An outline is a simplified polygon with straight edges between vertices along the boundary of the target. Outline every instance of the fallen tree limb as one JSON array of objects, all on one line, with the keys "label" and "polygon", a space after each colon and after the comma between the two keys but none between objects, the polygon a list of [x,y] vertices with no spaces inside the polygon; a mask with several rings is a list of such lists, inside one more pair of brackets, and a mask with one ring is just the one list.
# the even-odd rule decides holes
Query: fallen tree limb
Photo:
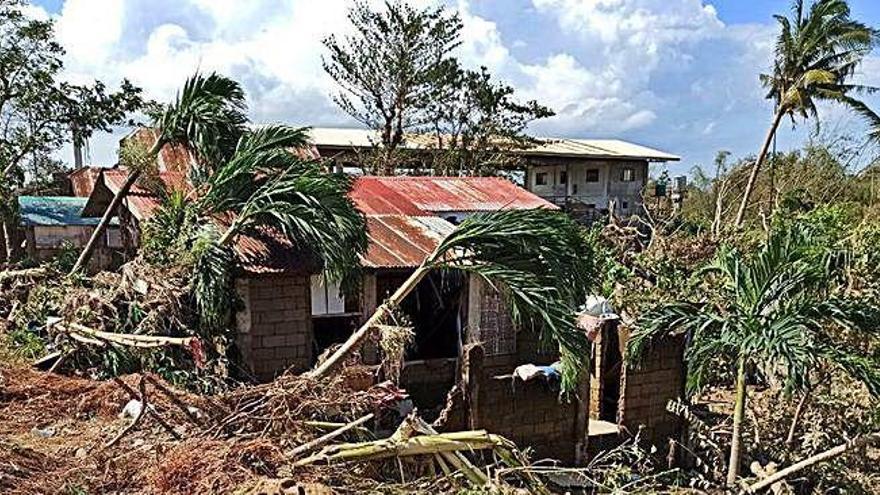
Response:
[{"label": "fallen tree limb", "polygon": [[29,268],[31,269],[12,270],[8,270],[0,272],[0,285],[8,280],[21,279],[30,279],[45,278],[48,274],[48,270],[44,268]]},{"label": "fallen tree limb", "polygon": [[374,414],[370,413],[333,431],[288,451],[287,456],[291,458],[295,458],[314,449],[323,445],[349,431],[362,425],[373,418]]},{"label": "fallen tree limb", "polygon": [[320,462],[330,462],[365,461],[397,457],[402,457],[450,452],[492,449],[504,444],[503,439],[496,435],[490,434],[484,430],[477,430],[418,436],[399,441],[392,438],[369,442],[343,444],[327,447],[322,452],[296,462],[293,466],[302,466]]},{"label": "fallen tree limb", "polygon": [[770,476],[757,482],[750,486],[744,489],[749,493],[753,493],[768,487],[792,474],[855,449],[873,444],[880,443],[880,432],[876,432],[864,436],[858,437],[828,450],[810,457],[781,470]]},{"label": "fallen tree limb", "polygon": [[101,347],[108,343],[131,347],[146,348],[154,348],[171,346],[189,347],[197,337],[175,337],[142,335],[107,332],[93,329],[77,323],[56,320],[50,321],[49,326],[68,334],[71,338],[80,342]]}]

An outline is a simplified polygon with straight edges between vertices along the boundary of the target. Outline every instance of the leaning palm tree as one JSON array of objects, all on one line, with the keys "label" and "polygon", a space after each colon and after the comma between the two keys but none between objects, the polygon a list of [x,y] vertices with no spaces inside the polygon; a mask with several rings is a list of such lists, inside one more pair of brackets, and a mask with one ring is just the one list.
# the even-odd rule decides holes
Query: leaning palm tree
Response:
[{"label": "leaning palm tree", "polygon": [[243,133],[229,158],[201,180],[193,181],[199,195],[194,204],[195,212],[203,221],[195,242],[194,295],[204,330],[224,329],[229,320],[231,308],[229,293],[235,264],[232,246],[239,237],[250,234],[268,234],[282,237],[321,266],[331,280],[350,280],[359,267],[359,255],[365,251],[367,243],[365,220],[348,196],[352,180],[345,175],[327,173],[319,163],[301,159],[291,150],[307,146],[307,130],[283,126],[266,126]]},{"label": "leaning palm tree", "polygon": [[818,0],[805,12],[804,0],[794,0],[791,17],[776,15],[780,29],[776,45],[772,74],[761,74],[761,82],[768,90],[767,97],[775,102],[775,112],[765,139],[751,170],[735,221],[735,226],[741,228],[758,173],[763,165],[778,128],[785,117],[806,119],[818,116],[816,103],[822,101],[845,105],[866,119],[871,128],[870,136],[875,139],[880,138],[880,117],[855,95],[875,92],[878,88],[851,83],[851,79],[863,60],[880,41],[878,31],[850,18],[850,9],[846,0]]},{"label": "leaning palm tree", "polygon": [[391,313],[429,272],[440,270],[457,270],[478,276],[503,296],[515,324],[519,327],[538,331],[543,344],[559,347],[562,367],[562,390],[573,391],[589,361],[589,343],[585,333],[575,326],[576,306],[585,299],[587,289],[594,282],[591,261],[583,254],[584,239],[580,228],[565,214],[555,210],[535,209],[531,210],[508,210],[474,215],[466,219],[442,242],[431,253],[412,274],[338,350],[309,373],[313,377],[325,377],[343,363]]},{"label": "leaning palm tree", "polygon": [[742,423],[746,400],[746,378],[749,373],[775,373],[789,392],[807,390],[810,386],[810,371],[822,363],[834,364],[865,384],[873,395],[880,395],[880,365],[857,349],[846,348],[832,333],[835,328],[877,337],[880,330],[880,309],[867,300],[836,296],[834,289],[840,272],[835,268],[845,253],[832,253],[814,238],[806,226],[796,225],[773,233],[764,246],[750,257],[735,249],[723,249],[712,263],[697,273],[711,287],[720,287],[712,298],[699,302],[677,302],[661,304],[643,316],[629,343],[629,359],[636,363],[653,340],[669,334],[678,335],[687,334],[689,343],[685,355],[688,366],[688,387],[691,392],[699,390],[705,383],[708,375],[721,364],[735,368],[735,397],[732,440],[727,479],[729,484],[734,484],[739,473]]},{"label": "leaning palm tree", "polygon": [[212,165],[223,161],[231,152],[246,123],[244,92],[238,82],[214,73],[207,75],[197,73],[188,79],[174,101],[155,117],[153,123],[156,133],[155,141],[146,154],[146,160],[139,161],[139,166],[131,166],[126,180],[110,202],[103,216],[70,272],[79,272],[87,264],[116,211],[130,189],[145,171],[143,167],[151,165],[164,147],[169,144],[180,144],[189,149],[195,157],[195,164],[190,171],[192,178],[203,180],[211,171],[205,170]]}]

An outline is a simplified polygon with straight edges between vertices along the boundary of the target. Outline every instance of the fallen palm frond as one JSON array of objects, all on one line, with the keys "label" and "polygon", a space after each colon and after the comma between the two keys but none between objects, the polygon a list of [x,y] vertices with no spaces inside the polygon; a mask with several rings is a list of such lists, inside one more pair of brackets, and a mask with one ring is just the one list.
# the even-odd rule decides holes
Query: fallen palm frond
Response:
[{"label": "fallen palm frond", "polygon": [[410,276],[336,352],[309,373],[313,378],[325,377],[340,366],[367,338],[380,325],[386,323],[392,312],[432,270],[449,269],[467,273],[482,280],[502,297],[513,321],[518,327],[537,332],[544,346],[558,348],[562,365],[562,389],[567,392],[574,391],[580,375],[587,367],[589,344],[585,334],[576,327],[574,320],[577,305],[586,297],[587,289],[592,282],[591,261],[584,254],[584,244],[580,229],[571,219],[561,212],[537,208],[532,210],[505,210],[474,215],[464,221],[433,250]]}]

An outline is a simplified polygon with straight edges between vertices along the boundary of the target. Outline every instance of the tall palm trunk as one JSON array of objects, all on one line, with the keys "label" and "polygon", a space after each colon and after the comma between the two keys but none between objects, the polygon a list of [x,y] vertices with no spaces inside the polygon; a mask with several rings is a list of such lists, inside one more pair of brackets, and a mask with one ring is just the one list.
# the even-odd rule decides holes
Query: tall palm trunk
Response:
[{"label": "tall palm trunk", "polygon": [[[72,274],[81,271],[89,262],[98,244],[102,238],[108,227],[119,206],[131,188],[141,175],[141,171],[137,170],[130,170],[127,179],[120,189],[114,196],[110,204],[105,211],[101,220],[93,232],[88,242],[84,248],[70,272]],[[155,158],[161,150],[165,143],[164,139],[158,138],[147,154],[150,159]]]},{"label": "tall palm trunk", "polygon": [[399,305],[415,288],[429,272],[431,268],[422,263],[407,279],[384,303],[380,305],[369,319],[334,353],[316,368],[307,374],[314,378],[321,378],[327,375],[344,362],[346,358],[362,344],[369,335],[374,327],[380,323],[390,312],[393,308]]},{"label": "tall palm trunk", "polygon": [[736,379],[736,393],[734,414],[733,421],[733,429],[730,454],[727,477],[727,482],[728,486],[732,486],[736,483],[739,473],[741,450],[742,424],[747,396],[746,391],[745,360],[740,357]]},{"label": "tall palm trunk", "polygon": [[735,227],[740,228],[744,221],[745,212],[755,185],[758,174],[765,161],[774,137],[781,122],[786,112],[786,107],[780,107],[776,112],[770,128],[769,128],[761,149],[751,171],[735,221]]}]

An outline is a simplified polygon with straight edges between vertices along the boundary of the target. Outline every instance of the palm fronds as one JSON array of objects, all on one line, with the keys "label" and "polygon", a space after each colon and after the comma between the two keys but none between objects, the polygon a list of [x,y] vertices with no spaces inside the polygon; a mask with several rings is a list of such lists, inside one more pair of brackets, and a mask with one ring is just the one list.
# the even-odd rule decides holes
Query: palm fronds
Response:
[{"label": "palm fronds", "polygon": [[[781,378],[789,390],[803,390],[809,387],[808,373],[821,360],[841,357],[829,351],[829,342],[834,340],[831,328],[875,337],[880,335],[880,309],[868,300],[841,297],[834,294],[840,265],[834,260],[846,254],[824,243],[809,226],[798,223],[775,231],[759,251],[748,257],[736,249],[721,249],[713,262],[695,275],[705,279],[709,287],[714,285],[718,293],[714,303],[673,302],[659,305],[643,316],[629,343],[630,357],[637,361],[653,340],[668,334],[689,334],[691,343],[686,353],[691,375],[690,384],[697,388],[703,383],[702,374],[720,358],[730,363],[743,359],[754,369],[782,369]],[[846,370],[865,371],[864,363],[860,369],[843,359],[839,364]],[[872,378],[869,374],[862,372],[856,378]]]},{"label": "palm fronds", "polygon": [[245,96],[242,88],[236,81],[213,72],[207,75],[196,73],[187,80],[173,102],[166,106],[154,123],[160,133],[158,143],[179,143],[194,149],[197,160],[191,171],[191,180],[196,184],[201,183],[211,172],[210,167],[223,161],[231,155],[247,123]]},{"label": "palm fronds", "polygon": [[564,214],[554,210],[536,209],[532,210],[505,210],[475,215],[468,218],[450,235],[438,247],[426,262],[427,266],[453,268],[478,275],[503,296],[515,324],[530,330],[537,331],[545,345],[555,344],[559,349],[563,366],[563,389],[570,392],[576,385],[579,374],[585,369],[589,359],[589,343],[584,333],[575,326],[574,318],[578,304],[585,299],[587,291],[594,283],[588,262],[582,255],[583,238],[580,229]]}]

